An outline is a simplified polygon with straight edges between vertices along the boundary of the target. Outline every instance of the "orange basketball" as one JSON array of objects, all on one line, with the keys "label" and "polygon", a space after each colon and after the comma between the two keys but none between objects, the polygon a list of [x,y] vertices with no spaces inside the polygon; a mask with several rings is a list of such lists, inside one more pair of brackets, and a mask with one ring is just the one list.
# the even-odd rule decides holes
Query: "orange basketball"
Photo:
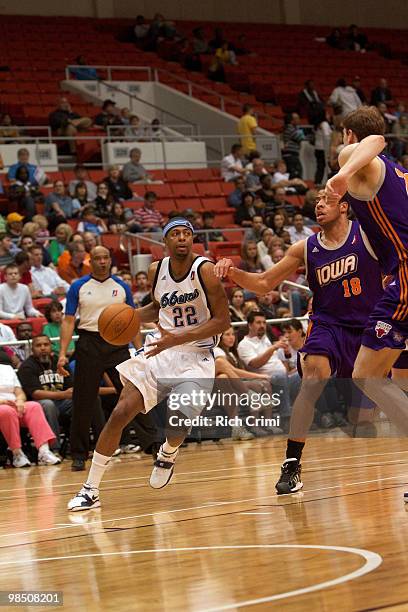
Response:
[{"label": "orange basketball", "polygon": [[140,328],[140,318],[137,310],[124,303],[108,305],[101,313],[98,320],[98,325],[99,333],[105,341],[113,345],[126,345],[135,337]]}]

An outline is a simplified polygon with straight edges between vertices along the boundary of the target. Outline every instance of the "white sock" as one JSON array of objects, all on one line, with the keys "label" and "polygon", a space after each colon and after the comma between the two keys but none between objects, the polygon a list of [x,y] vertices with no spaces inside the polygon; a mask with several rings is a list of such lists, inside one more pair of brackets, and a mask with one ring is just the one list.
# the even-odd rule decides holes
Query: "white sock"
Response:
[{"label": "white sock", "polygon": [[111,457],[105,456],[94,451],[91,466],[87,480],[86,484],[92,488],[98,489],[103,476]]},{"label": "white sock", "polygon": [[45,442],[39,447],[38,452],[40,454],[46,451],[50,451],[48,442]]},{"label": "white sock", "polygon": [[170,445],[167,440],[163,443],[162,450],[167,454],[172,454],[176,452],[178,450],[179,446],[174,447]]}]

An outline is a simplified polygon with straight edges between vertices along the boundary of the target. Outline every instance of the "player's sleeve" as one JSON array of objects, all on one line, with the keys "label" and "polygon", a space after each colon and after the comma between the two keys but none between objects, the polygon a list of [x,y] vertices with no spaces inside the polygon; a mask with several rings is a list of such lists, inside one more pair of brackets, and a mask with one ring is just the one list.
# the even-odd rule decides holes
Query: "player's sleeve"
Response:
[{"label": "player's sleeve", "polygon": [[75,316],[79,303],[79,291],[80,287],[79,284],[74,282],[70,287],[68,291],[66,296],[66,300],[65,315],[71,316]]}]

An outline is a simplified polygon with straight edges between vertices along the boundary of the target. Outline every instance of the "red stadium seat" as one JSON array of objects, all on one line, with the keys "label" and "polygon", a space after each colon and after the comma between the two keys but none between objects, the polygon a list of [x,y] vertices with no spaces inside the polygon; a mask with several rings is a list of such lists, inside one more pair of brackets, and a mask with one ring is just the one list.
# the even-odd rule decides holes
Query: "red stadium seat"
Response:
[{"label": "red stadium seat", "polygon": [[226,208],[228,213],[228,205],[224,197],[218,197],[214,198],[201,198],[203,208],[207,210],[224,212]]},{"label": "red stadium seat", "polygon": [[193,210],[194,211],[200,211],[202,210],[202,206],[201,201],[199,198],[187,198],[185,199],[176,199],[176,201],[177,209],[181,211],[189,208]]},{"label": "red stadium seat", "polygon": [[191,182],[192,183],[176,183],[172,185],[172,189],[173,193],[176,198],[194,198],[198,196],[195,184]]},{"label": "red stadium seat", "polygon": [[222,191],[220,182],[216,181],[213,182],[197,183],[197,189],[200,196],[208,197],[221,196],[223,195],[223,191]]},{"label": "red stadium seat", "polygon": [[165,199],[161,200],[158,200],[155,205],[155,206],[160,213],[164,215],[168,215],[171,211],[173,211],[177,209],[176,202],[172,199]]}]

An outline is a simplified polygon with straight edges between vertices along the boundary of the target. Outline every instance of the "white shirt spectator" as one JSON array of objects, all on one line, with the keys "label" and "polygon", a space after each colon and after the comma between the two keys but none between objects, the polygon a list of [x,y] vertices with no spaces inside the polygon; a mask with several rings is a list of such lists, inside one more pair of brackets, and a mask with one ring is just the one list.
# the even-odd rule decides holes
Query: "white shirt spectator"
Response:
[{"label": "white shirt spectator", "polygon": [[227,358],[227,356],[224,350],[217,346],[213,350],[215,360],[217,358],[223,357],[221,358]]},{"label": "white shirt spectator", "polygon": [[288,228],[288,232],[290,236],[292,244],[293,244],[301,240],[304,240],[314,234],[313,230],[305,225],[303,228],[299,233],[294,226],[289,226]]},{"label": "white shirt spectator", "polygon": [[0,318],[5,319],[10,319],[41,316],[41,313],[33,307],[31,296],[28,286],[18,283],[15,287],[11,287],[6,283],[2,283],[0,286]]},{"label": "white shirt spectator", "polygon": [[14,333],[12,329],[7,325],[0,323],[0,342],[2,343],[11,342],[15,342],[16,338]]},{"label": "white shirt spectator", "polygon": [[273,173],[272,178],[272,182],[273,184],[278,183],[282,181],[289,181],[290,177],[290,175],[287,171],[287,173],[282,173],[277,171]]},{"label": "white shirt spectator", "polygon": [[290,346],[289,346],[286,352],[290,352],[290,356],[289,358],[285,356],[285,350],[282,348],[278,349],[276,352],[277,357],[283,362],[288,362],[290,371],[295,370],[296,370],[297,366],[297,357],[298,351],[297,351]]},{"label": "white shirt spectator", "polygon": [[42,265],[39,267],[32,266],[30,270],[34,288],[41,291],[44,296],[50,295],[58,287],[63,287],[67,292],[70,286],[67,282],[60,277],[56,271],[48,267]]},{"label": "white shirt spectator", "polygon": [[236,169],[242,170],[243,168],[242,162],[240,158],[237,158],[232,154],[226,156],[222,159],[221,166],[221,174],[225,182],[231,181],[240,176],[242,173],[237,171]]},{"label": "white shirt spectator", "polygon": [[332,131],[331,127],[327,121],[322,121],[315,131],[315,150],[322,150],[328,153],[330,146],[330,142]]},{"label": "white shirt spectator", "polygon": [[1,384],[0,388],[1,394],[2,399],[6,400],[15,401],[16,397],[14,391],[15,387],[21,388],[21,384],[17,377],[17,375],[12,366],[4,364],[0,364],[0,378]]},{"label": "white shirt spectator", "polygon": [[360,107],[362,105],[361,100],[358,95],[355,89],[349,85],[345,87],[336,87],[333,91],[329,99],[329,103],[341,106],[342,108],[342,115],[344,116]]},{"label": "white shirt spectator", "polygon": [[[238,345],[238,352],[239,356],[246,366],[254,359],[263,353],[273,345],[266,334],[261,339],[256,336],[250,337],[246,335]],[[264,374],[269,377],[278,374],[286,374],[286,369],[284,365],[277,355],[277,351],[275,351],[266,364],[256,369],[256,373]]]}]

